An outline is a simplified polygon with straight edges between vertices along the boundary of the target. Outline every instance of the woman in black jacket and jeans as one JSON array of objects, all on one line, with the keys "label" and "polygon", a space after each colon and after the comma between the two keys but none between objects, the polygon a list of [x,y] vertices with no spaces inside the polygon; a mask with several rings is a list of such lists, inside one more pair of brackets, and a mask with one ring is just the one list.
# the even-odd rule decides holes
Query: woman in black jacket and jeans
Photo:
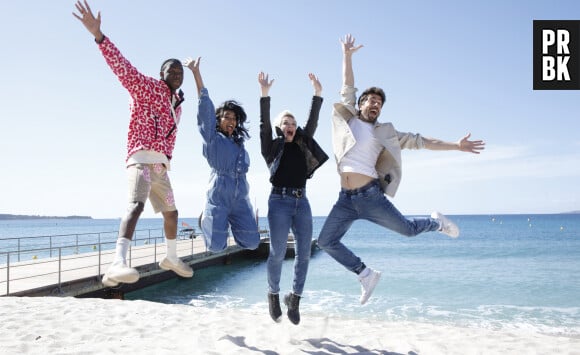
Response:
[{"label": "woman in black jacket and jeans", "polygon": [[270,116],[270,101],[269,92],[274,80],[269,80],[267,74],[260,72],[258,79],[261,89],[260,109],[261,113],[260,133],[261,143],[261,151],[270,171],[270,180],[272,188],[268,203],[268,219],[270,231],[270,250],[267,263],[269,312],[273,320],[277,322],[281,321],[282,312],[279,304],[280,280],[283,260],[285,255],[289,230],[294,234],[295,244],[294,277],[292,291],[283,298],[288,309],[287,316],[294,325],[300,323],[299,302],[302,294],[307,273],[311,250],[312,236],[312,214],[305,187],[307,179],[311,178],[315,170],[329,158],[313,138],[318,122],[319,114],[323,99],[320,95],[322,87],[317,77],[310,72],[309,77],[315,91],[307,123],[303,129],[297,126],[295,116],[287,110],[280,113],[275,121],[276,135],[274,139]]}]

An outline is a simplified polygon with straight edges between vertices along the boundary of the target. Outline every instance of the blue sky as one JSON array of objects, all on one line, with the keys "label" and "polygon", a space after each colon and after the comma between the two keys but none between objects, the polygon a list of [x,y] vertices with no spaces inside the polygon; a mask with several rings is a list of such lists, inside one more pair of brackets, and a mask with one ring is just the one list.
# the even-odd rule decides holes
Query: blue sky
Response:
[{"label": "blue sky", "polygon": [[[580,20],[579,1],[366,1],[241,1],[211,0],[172,2],[148,0],[138,2],[91,0],[92,10],[102,12],[102,29],[140,71],[157,78],[163,59],[202,56],[201,71],[215,104],[231,98],[239,100],[248,112],[251,138],[247,145],[252,161],[249,176],[251,200],[265,217],[269,190],[267,167],[259,151],[258,71],[266,71],[276,80],[271,91],[273,115],[287,108],[296,114],[300,126],[305,122],[313,90],[306,74],[313,71],[321,80],[324,100],[316,139],[331,157],[330,113],[341,84],[341,48],[338,39],[351,32],[364,47],[354,55],[355,83],[360,91],[369,86],[381,86],[388,96],[379,121],[392,121],[397,129],[455,142],[469,131],[474,139],[485,139],[488,148],[480,155],[455,152],[403,151],[403,181],[393,203],[406,215],[427,214],[436,209],[448,214],[552,213],[580,210],[580,91],[532,91],[532,20]],[[74,1],[4,1],[0,3],[0,31],[2,39],[0,98],[3,111],[0,147],[4,167],[0,187],[0,213],[47,215],[88,215],[98,219],[122,217],[126,208],[126,180],[124,165],[129,96],[106,65],[90,34],[72,15]],[[202,154],[202,141],[196,126],[197,101],[193,78],[188,70],[183,85],[186,97],[170,174],[181,218],[198,217],[203,205],[210,170]],[[337,198],[339,182],[333,157],[307,183],[308,192],[314,215],[326,215]],[[142,217],[156,217],[148,203]]]}]

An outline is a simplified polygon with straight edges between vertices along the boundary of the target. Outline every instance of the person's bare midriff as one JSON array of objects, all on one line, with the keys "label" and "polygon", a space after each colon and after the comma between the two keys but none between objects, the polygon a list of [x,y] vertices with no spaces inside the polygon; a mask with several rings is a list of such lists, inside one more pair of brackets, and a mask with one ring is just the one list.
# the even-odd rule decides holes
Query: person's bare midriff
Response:
[{"label": "person's bare midriff", "polygon": [[357,173],[351,172],[342,172],[341,175],[341,187],[349,190],[356,189],[362,187],[366,185],[375,179],[375,178],[365,175]]}]

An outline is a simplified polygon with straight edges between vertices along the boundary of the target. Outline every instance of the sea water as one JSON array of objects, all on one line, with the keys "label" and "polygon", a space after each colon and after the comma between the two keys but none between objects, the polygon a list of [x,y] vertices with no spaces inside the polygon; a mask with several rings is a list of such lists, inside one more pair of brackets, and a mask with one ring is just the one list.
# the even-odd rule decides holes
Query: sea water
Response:
[{"label": "sea water", "polygon": [[[414,321],[470,327],[480,327],[499,330],[524,329],[550,334],[580,337],[580,214],[553,214],[549,215],[504,215],[450,216],[461,228],[461,236],[455,240],[433,231],[409,239],[366,221],[356,221],[342,240],[368,265],[382,272],[382,277],[369,301],[362,307],[359,302],[360,285],[355,275],[344,268],[321,250],[313,254],[302,300],[300,305],[303,321],[307,321],[308,316],[395,321]],[[254,259],[196,270],[192,279],[174,279],[126,295],[126,299],[141,299],[164,303],[188,304],[195,307],[252,309],[268,318],[266,268],[265,259]],[[21,236],[91,232],[117,229],[119,220],[37,220],[33,221],[0,221],[0,238]],[[293,259],[284,261],[281,285],[282,292],[290,292],[292,283]],[[143,219],[137,227],[143,229],[161,227],[161,219]],[[316,238],[326,217],[314,217],[314,234]],[[267,220],[261,217],[259,225],[267,227]],[[186,223],[196,225],[196,219],[185,219]]]}]

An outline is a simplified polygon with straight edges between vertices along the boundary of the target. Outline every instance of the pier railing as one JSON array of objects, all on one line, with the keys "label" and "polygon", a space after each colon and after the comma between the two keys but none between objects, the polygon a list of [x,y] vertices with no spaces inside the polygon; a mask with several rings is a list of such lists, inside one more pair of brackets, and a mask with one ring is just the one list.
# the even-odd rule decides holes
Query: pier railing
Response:
[{"label": "pier railing", "polygon": [[[113,261],[117,236],[116,232],[104,232],[12,238],[0,239],[0,295],[9,295],[24,290],[55,284],[59,286],[64,282],[86,277],[99,276],[104,273],[106,267]],[[135,231],[127,258],[130,265],[134,267],[158,262],[165,253],[165,238],[163,229],[149,229]],[[193,229],[185,230],[178,234],[177,251],[179,257],[208,252],[201,237],[198,237]]]}]

